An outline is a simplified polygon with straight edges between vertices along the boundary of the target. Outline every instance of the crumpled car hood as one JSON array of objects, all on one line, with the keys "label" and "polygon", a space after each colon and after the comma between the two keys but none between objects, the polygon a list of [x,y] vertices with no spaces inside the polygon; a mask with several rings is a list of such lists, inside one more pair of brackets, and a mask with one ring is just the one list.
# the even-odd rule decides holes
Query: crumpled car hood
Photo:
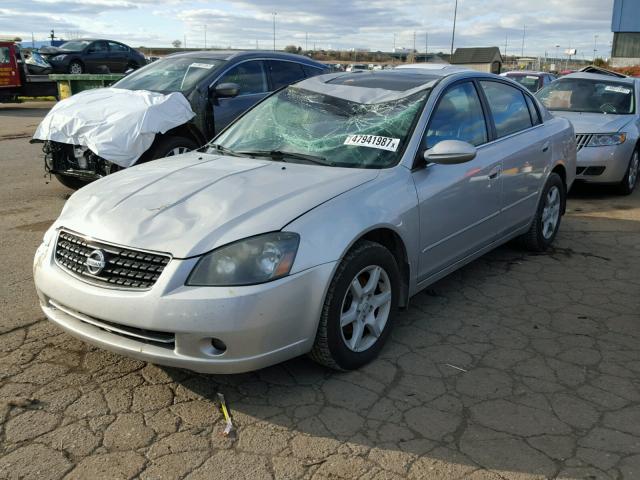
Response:
[{"label": "crumpled car hood", "polygon": [[617,132],[633,119],[635,115],[619,115],[592,113],[571,112],[559,111],[552,111],[551,113],[556,116],[568,119],[572,123],[577,134],[585,133],[613,133]]},{"label": "crumpled car hood", "polygon": [[276,162],[260,159],[214,155],[193,152],[156,161],[119,172],[88,185],[72,195],[55,224],[101,240],[131,247],[171,253],[174,257],[181,258],[196,256],[233,241],[266,232],[279,230],[299,216],[330,199],[375,178],[379,171]]}]

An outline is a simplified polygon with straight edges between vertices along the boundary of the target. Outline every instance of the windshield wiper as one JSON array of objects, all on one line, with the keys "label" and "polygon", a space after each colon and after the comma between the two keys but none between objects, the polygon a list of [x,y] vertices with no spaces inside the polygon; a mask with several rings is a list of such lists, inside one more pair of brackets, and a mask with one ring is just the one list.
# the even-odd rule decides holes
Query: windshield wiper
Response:
[{"label": "windshield wiper", "polygon": [[264,157],[268,157],[273,160],[286,162],[285,157],[301,160],[316,164],[328,166],[333,166],[334,164],[325,158],[320,156],[311,155],[294,152],[285,152],[278,150],[258,150],[254,151],[246,151],[236,152],[244,155]]},{"label": "windshield wiper", "polygon": [[245,156],[241,152],[237,152],[222,145],[218,144],[210,144],[206,146],[210,148],[207,149],[207,153],[209,153],[209,149],[213,148],[214,149],[218,152],[226,155],[235,156]]}]

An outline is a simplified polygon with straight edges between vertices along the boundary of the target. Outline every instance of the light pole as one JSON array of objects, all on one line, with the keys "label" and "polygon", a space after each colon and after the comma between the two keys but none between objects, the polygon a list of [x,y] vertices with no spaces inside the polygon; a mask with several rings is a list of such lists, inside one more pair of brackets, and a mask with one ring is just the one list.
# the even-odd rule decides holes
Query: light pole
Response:
[{"label": "light pole", "polygon": [[454,49],[455,31],[456,26],[457,12],[458,0],[455,0],[454,15],[451,44],[450,59],[450,61],[453,56]]},{"label": "light pole", "polygon": [[597,40],[599,36],[600,35],[596,35],[598,34],[594,35],[594,48],[593,61],[595,62],[597,50]]},{"label": "light pole", "polygon": [[521,53],[521,57],[524,57],[524,49],[525,41],[526,29],[526,25],[523,25],[523,29],[522,44]]},{"label": "light pole", "polygon": [[428,63],[428,32],[425,32],[425,63]]},{"label": "light pole", "polygon": [[207,47],[207,26],[205,23],[204,28],[204,49],[208,48]]},{"label": "light pole", "polygon": [[273,50],[275,53],[276,49],[276,18],[277,12],[274,12],[272,13],[273,17]]}]

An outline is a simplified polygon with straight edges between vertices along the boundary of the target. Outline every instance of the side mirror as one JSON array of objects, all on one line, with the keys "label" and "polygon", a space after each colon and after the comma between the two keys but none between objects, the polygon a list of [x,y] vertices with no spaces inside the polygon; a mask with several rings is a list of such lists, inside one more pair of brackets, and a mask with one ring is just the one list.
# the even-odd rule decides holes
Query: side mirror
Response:
[{"label": "side mirror", "polygon": [[240,86],[235,83],[222,83],[217,85],[213,91],[216,97],[221,98],[228,98],[237,96],[239,92]]},{"label": "side mirror", "polygon": [[445,140],[438,143],[433,147],[424,152],[424,160],[430,163],[449,165],[465,163],[474,159],[477,153],[476,147],[466,142],[457,140]]}]

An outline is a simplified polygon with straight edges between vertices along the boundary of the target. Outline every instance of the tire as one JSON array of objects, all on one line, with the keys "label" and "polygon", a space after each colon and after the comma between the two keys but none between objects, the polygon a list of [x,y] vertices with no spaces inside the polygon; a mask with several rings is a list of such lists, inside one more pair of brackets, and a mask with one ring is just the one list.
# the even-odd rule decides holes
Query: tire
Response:
[{"label": "tire", "polygon": [[73,60],[75,61],[70,62],[68,69],[68,73],[73,74],[81,74],[85,73],[83,64],[77,60]]},{"label": "tire", "polygon": [[91,182],[88,182],[76,177],[60,174],[55,174],[55,176],[60,183],[66,187],[75,190],[77,190]]},{"label": "tire", "polygon": [[623,178],[618,187],[618,193],[622,195],[630,195],[634,191],[640,176],[640,149],[637,148],[633,153],[629,161],[629,165]]},{"label": "tire", "polygon": [[520,237],[522,245],[528,250],[535,252],[543,252],[552,244],[557,234],[565,207],[566,201],[566,189],[562,180],[559,175],[555,173],[551,173],[545,185],[532,223],[528,232]]},{"label": "tire", "polygon": [[[351,249],[340,263],[330,284],[323,307],[314,345],[309,355],[315,362],[336,370],[351,370],[356,369],[372,361],[378,354],[390,335],[398,305],[401,278],[398,266],[391,252],[381,245],[370,241],[360,241]],[[358,282],[362,295],[360,301],[356,300],[354,282]],[[379,279],[370,290],[367,282],[375,282],[374,271],[378,271]],[[341,321],[350,317],[355,319],[341,326]],[[377,336],[373,331],[377,324]],[[371,321],[371,327],[364,324]]]},{"label": "tire", "polygon": [[153,160],[167,157],[183,153],[198,148],[198,145],[192,140],[186,137],[172,136],[164,136],[159,138],[155,145],[152,146],[146,160]]}]

